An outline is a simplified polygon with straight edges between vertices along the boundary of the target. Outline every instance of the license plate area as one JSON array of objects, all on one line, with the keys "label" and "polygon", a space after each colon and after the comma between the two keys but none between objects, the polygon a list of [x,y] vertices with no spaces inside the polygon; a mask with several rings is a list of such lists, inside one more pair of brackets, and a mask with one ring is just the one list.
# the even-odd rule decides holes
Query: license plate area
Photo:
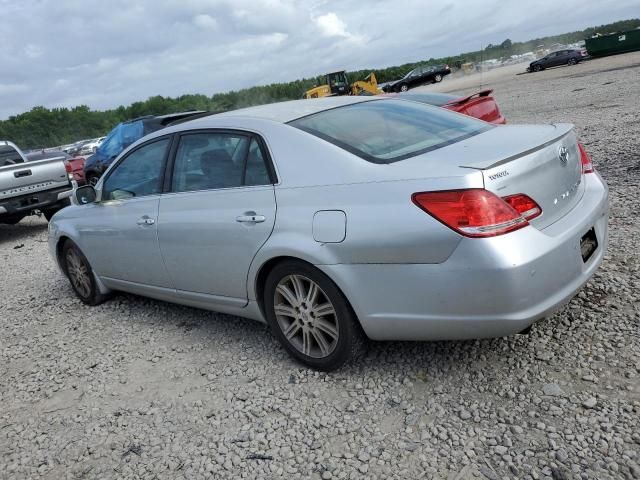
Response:
[{"label": "license plate area", "polygon": [[580,245],[581,255],[584,263],[586,263],[591,257],[598,247],[598,243],[595,231],[593,227],[580,239]]}]

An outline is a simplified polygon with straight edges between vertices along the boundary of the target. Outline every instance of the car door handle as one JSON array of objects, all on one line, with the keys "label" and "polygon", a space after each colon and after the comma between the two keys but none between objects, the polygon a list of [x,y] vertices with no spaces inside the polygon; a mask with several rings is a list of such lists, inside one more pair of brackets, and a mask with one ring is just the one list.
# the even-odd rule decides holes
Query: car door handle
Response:
[{"label": "car door handle", "polygon": [[265,221],[266,219],[264,215],[251,214],[247,214],[236,217],[236,221],[242,223],[261,223]]},{"label": "car door handle", "polygon": [[153,225],[155,224],[155,220],[152,218],[145,216],[144,216],[137,220],[137,225]]}]

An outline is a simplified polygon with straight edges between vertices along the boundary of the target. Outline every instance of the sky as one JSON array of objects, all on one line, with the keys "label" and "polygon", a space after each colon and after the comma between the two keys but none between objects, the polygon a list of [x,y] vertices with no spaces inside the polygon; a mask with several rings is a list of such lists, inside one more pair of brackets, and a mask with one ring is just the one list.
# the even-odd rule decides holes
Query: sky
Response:
[{"label": "sky", "polygon": [[640,0],[591,1],[577,0],[540,0],[536,1],[498,0],[185,0],[0,0],[0,119],[30,110],[33,106],[70,107],[83,104],[101,110],[128,104],[154,95],[173,96],[190,93],[212,94],[257,85],[294,80],[333,71],[383,67],[475,50],[490,43],[500,43],[507,38],[517,41],[583,29],[587,27],[640,16]]}]

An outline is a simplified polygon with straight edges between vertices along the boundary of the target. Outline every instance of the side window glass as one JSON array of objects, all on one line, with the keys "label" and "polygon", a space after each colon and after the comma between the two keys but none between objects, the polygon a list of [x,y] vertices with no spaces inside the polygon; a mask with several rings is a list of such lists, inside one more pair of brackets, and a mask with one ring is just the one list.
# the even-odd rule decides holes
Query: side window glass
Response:
[{"label": "side window glass", "polygon": [[165,138],[143,146],[133,151],[117,165],[104,182],[102,200],[118,200],[162,193],[162,176],[165,156],[169,143],[169,139]]},{"label": "side window glass", "polygon": [[247,156],[246,166],[245,181],[245,186],[267,185],[272,183],[266,165],[262,150],[257,140],[254,137],[251,142]]},{"label": "side window glass", "polygon": [[176,153],[172,183],[172,192],[182,192],[237,187],[242,186],[243,169],[249,143],[249,137],[241,135],[221,133],[205,133],[190,134],[182,136]]}]

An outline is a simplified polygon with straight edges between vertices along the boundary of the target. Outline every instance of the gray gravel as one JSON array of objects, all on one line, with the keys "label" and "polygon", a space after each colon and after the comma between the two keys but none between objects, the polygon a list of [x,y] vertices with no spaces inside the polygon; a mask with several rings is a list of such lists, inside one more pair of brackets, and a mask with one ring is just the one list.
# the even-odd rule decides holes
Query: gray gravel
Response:
[{"label": "gray gravel", "polygon": [[315,373],[296,366],[259,323],[121,294],[98,308],[83,307],[47,255],[45,221],[34,217],[14,226],[0,226],[0,478],[272,478],[351,479],[359,478],[512,479],[640,479],[640,296],[639,155],[640,57],[638,53],[594,61],[579,66],[502,79],[492,86],[510,122],[572,121],[611,188],[612,201],[610,249],[604,265],[583,291],[564,310],[534,326],[530,335],[483,341],[373,344],[362,362],[332,374]]}]

